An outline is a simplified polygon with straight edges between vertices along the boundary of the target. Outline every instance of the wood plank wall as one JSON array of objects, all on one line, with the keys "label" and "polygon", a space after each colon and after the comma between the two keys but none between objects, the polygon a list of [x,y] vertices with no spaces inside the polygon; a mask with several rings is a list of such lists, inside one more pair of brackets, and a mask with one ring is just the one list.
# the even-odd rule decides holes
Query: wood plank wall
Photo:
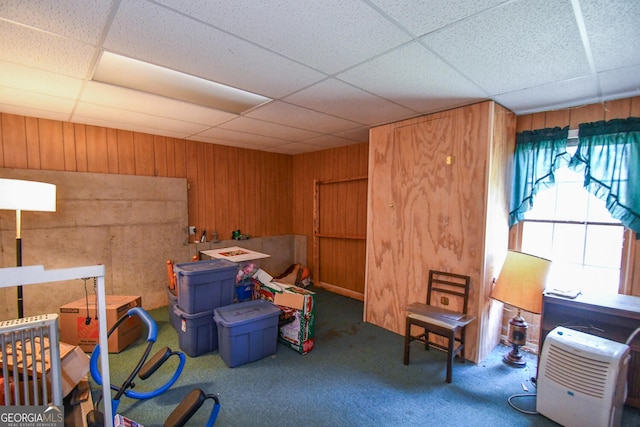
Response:
[{"label": "wood plank wall", "polygon": [[[313,211],[314,181],[334,181],[367,176],[368,170],[368,142],[344,147],[296,155],[293,162],[293,186],[294,202],[293,234],[306,235],[309,242],[307,256],[309,267],[313,270]],[[366,236],[366,196],[367,188],[366,179],[354,182],[323,186],[324,195],[321,214],[322,232],[329,234],[338,234],[354,236]],[[334,261],[328,269],[322,269],[320,273],[321,279],[345,290],[330,288],[333,292],[339,292],[352,297],[356,294],[363,294],[366,249],[365,240],[340,240],[324,239],[320,247],[321,259]],[[346,204],[349,208],[343,209]]]},{"label": "wood plank wall", "polygon": [[0,113],[0,167],[11,168],[186,178],[188,183],[188,223],[198,228],[198,237],[203,229],[207,231],[207,240],[211,239],[211,233],[217,229],[220,239],[230,239],[232,230],[240,229],[242,233],[258,236],[291,234],[293,221],[292,156],[218,145],[115,129]]}]

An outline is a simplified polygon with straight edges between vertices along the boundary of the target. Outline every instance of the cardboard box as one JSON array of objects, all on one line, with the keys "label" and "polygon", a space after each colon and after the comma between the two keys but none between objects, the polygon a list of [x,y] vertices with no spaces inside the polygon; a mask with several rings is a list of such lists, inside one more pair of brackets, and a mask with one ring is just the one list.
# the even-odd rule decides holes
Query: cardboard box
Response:
[{"label": "cardboard box", "polygon": [[287,307],[302,311],[303,316],[313,314],[315,306],[315,293],[311,291],[296,286],[273,281],[266,283],[259,279],[260,286],[259,293],[260,297],[268,300],[279,306]]},{"label": "cardboard box", "polygon": [[283,312],[281,316],[278,337],[279,341],[302,354],[306,354],[313,349],[315,343],[314,338],[315,306],[315,293],[311,291],[292,285],[273,281],[271,276],[259,269],[254,276],[258,281],[259,285],[258,294],[260,298],[268,300],[281,307]]},{"label": "cardboard box", "polygon": [[315,314],[303,315],[301,310],[287,309],[292,312],[289,318],[284,320],[279,327],[279,341],[300,353],[305,354],[309,352],[313,349],[315,343],[314,336],[314,328]]},{"label": "cardboard box", "polygon": [[[96,304],[95,295],[89,297],[88,305],[85,298],[80,299],[64,305],[60,309],[59,323],[60,329],[60,341],[79,346],[84,352],[92,352],[95,346],[99,341],[99,323],[100,319],[96,320]],[[132,316],[120,324],[116,331],[109,337],[108,348],[109,353],[117,353],[121,351],[140,337],[143,329],[141,319],[137,316]],[[111,328],[121,316],[125,315],[130,308],[141,306],[141,296],[114,296],[110,295],[106,297],[107,331]],[[91,320],[87,326],[87,316]]]},{"label": "cardboard box", "polygon": [[[90,365],[89,357],[79,347],[62,342],[60,342],[61,376],[62,396],[66,397],[85,376],[89,373]],[[36,374],[38,378],[42,378],[42,355],[40,339],[36,338],[34,341],[35,354],[35,364],[31,352],[30,345],[25,351],[29,352],[26,358],[28,365],[26,368],[30,378],[33,373],[33,366],[35,365]],[[49,341],[47,337],[44,337],[45,355],[45,370],[49,393],[51,392],[51,365],[49,357]],[[17,365],[18,372],[22,374],[25,368],[23,362],[25,353],[21,347],[16,346],[18,364]],[[13,350],[10,345],[7,349],[7,361],[9,370],[13,371]],[[18,380],[21,396],[23,385],[21,375]],[[14,384],[14,379],[9,379],[11,385],[9,389],[13,390]],[[0,353],[0,368],[4,362]],[[30,380],[29,389],[31,394],[33,387]],[[4,394],[0,399],[1,402],[5,402]],[[21,397],[21,404],[24,404],[24,396]],[[51,400],[51,393],[47,398]]]}]

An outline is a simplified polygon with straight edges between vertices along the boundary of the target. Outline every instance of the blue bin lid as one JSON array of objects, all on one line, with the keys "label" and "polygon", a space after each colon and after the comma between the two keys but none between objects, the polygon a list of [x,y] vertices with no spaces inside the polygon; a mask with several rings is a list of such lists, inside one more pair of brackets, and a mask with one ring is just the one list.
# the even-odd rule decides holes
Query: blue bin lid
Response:
[{"label": "blue bin lid", "polygon": [[279,316],[281,311],[279,307],[268,301],[263,299],[254,300],[232,304],[214,309],[214,320],[218,323],[226,327],[232,326],[236,326],[274,316]]},{"label": "blue bin lid", "polygon": [[174,272],[187,275],[192,274],[208,273],[213,270],[217,271],[231,269],[237,270],[239,267],[237,263],[222,259],[213,259],[211,260],[207,260],[184,263],[174,265]]},{"label": "blue bin lid", "polygon": [[194,313],[188,313],[181,309],[178,305],[174,305],[172,308],[170,307],[169,309],[173,309],[174,314],[182,318],[189,319],[197,319],[209,316],[213,316],[214,312],[213,308],[212,310],[211,310]]}]

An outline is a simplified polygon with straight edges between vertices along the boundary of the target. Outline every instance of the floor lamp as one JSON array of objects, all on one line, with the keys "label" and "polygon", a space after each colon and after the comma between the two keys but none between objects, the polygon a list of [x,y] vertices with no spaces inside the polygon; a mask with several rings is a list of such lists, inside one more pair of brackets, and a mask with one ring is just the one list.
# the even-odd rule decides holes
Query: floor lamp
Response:
[{"label": "floor lamp", "polygon": [[521,310],[539,314],[542,308],[542,298],[548,273],[552,262],[546,259],[516,251],[508,251],[506,259],[491,294],[491,298],[513,306],[518,309],[517,315],[512,318],[509,323],[509,340],[512,345],[512,350],[503,357],[503,361],[510,366],[520,368],[526,366],[526,362],[519,349],[527,343],[527,336],[528,324],[521,315]]},{"label": "floor lamp", "polygon": [[[33,181],[0,178],[0,209],[5,210],[12,210],[16,211],[16,263],[18,267],[22,266],[21,212],[24,211],[39,211],[52,212],[56,211],[56,186],[52,184]],[[17,290],[18,318],[24,318],[22,285],[18,285]]]}]

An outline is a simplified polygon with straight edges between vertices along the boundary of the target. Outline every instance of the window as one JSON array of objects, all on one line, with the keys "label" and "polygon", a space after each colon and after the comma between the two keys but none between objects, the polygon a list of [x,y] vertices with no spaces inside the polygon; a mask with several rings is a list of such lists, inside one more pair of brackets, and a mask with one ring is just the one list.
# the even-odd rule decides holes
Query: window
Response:
[{"label": "window", "polygon": [[555,172],[556,186],[538,192],[535,198],[533,208],[525,214],[523,222],[521,251],[554,260],[548,282],[548,288],[570,290],[580,290],[584,293],[618,293],[625,230],[618,220],[614,219],[607,210],[603,202],[583,188],[584,177],[566,167],[562,167]]}]

